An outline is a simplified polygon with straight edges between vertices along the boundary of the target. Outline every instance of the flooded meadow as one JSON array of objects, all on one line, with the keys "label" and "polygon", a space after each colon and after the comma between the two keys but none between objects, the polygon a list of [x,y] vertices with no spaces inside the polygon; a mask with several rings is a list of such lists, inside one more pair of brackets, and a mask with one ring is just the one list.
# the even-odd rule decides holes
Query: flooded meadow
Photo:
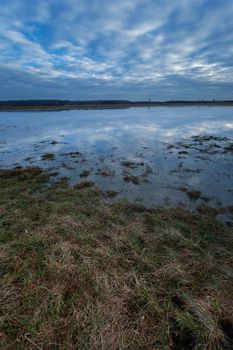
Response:
[{"label": "flooded meadow", "polygon": [[108,193],[108,200],[123,199],[141,203],[148,207],[152,206],[171,207],[180,206],[191,209],[201,206],[205,206],[217,208],[231,206],[233,202],[233,107],[195,107],[173,107],[141,108],[102,110],[78,110],[42,112],[0,112],[0,169],[20,167],[40,167],[48,171],[52,176],[50,182],[63,177],[67,178],[71,185],[85,181],[88,186],[93,184]]}]

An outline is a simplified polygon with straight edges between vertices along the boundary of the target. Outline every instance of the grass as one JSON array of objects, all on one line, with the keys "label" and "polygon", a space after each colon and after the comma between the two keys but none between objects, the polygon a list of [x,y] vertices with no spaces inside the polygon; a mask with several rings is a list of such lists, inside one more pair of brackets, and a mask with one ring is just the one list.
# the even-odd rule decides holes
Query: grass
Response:
[{"label": "grass", "polygon": [[134,185],[138,185],[140,184],[140,180],[138,176],[133,175],[129,174],[125,174],[123,178],[125,182],[129,183],[133,183]]},{"label": "grass", "polygon": [[83,170],[80,174],[79,176],[82,177],[88,177],[90,175],[90,171],[88,170]]},{"label": "grass", "polygon": [[74,186],[75,189],[79,189],[80,190],[93,187],[95,184],[94,182],[90,181],[82,181],[78,183]]},{"label": "grass", "polygon": [[118,195],[118,192],[113,190],[108,190],[105,192],[106,194],[109,198],[113,198]]},{"label": "grass", "polygon": [[192,199],[196,200],[200,198],[201,196],[201,192],[199,191],[186,191],[186,194]]},{"label": "grass", "polygon": [[88,181],[71,188],[64,178],[49,187],[45,185],[47,176],[39,171],[22,169],[18,171],[0,172],[0,222],[1,244],[1,349],[231,349],[233,345],[232,260],[232,229],[214,220],[206,214],[189,213],[183,209],[147,209],[140,205],[123,202],[105,205],[101,191],[89,188]]},{"label": "grass", "polygon": [[124,161],[120,163],[122,164],[121,165],[125,167],[133,169],[136,168],[140,166],[144,166],[144,163],[142,162],[136,162]]},{"label": "grass", "polygon": [[45,160],[54,160],[55,159],[55,155],[52,153],[46,153],[40,157],[42,158],[40,159]]},{"label": "grass", "polygon": [[192,190],[188,191],[188,189],[184,187],[180,187],[179,189],[185,193],[186,193],[186,194],[190,199],[195,201],[199,199],[201,199],[207,202],[209,201],[209,198],[202,195],[201,191],[196,190]]}]

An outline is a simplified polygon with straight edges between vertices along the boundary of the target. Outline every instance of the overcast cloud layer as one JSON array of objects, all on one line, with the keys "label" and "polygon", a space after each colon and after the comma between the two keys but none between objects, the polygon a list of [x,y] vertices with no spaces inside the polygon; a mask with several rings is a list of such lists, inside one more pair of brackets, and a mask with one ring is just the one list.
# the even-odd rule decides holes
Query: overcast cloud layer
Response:
[{"label": "overcast cloud layer", "polygon": [[116,1],[102,0],[0,0],[0,99],[60,98],[65,99],[127,99],[136,100],[151,99],[155,100],[178,99],[233,99],[233,0],[120,0]]}]

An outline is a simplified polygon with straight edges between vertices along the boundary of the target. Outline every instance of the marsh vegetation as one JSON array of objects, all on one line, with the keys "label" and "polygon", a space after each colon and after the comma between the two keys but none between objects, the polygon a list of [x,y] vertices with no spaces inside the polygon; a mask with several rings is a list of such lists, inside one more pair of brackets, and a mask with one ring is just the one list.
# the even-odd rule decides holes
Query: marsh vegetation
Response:
[{"label": "marsh vegetation", "polygon": [[123,201],[110,204],[105,202],[106,196],[113,194],[98,190],[94,183],[80,182],[71,188],[65,178],[48,186],[49,175],[36,168],[6,170],[0,172],[1,198],[0,226],[1,238],[1,306],[2,348],[7,349],[91,349],[222,349],[232,349],[233,324],[232,311],[232,252],[232,229],[214,219],[215,213],[203,210],[199,213],[191,213],[181,208],[171,209],[148,209],[140,205]]}]

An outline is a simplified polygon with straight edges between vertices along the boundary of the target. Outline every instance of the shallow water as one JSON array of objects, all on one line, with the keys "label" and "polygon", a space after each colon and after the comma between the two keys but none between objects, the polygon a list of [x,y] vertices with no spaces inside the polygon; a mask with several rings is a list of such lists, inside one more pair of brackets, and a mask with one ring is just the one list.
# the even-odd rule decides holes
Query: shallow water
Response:
[{"label": "shallow water", "polygon": [[[231,147],[233,136],[233,107],[195,107],[174,107],[138,108],[114,110],[82,110],[39,112],[0,112],[0,168],[11,168],[17,166],[38,166],[60,174],[56,177],[67,176],[72,184],[85,180],[90,180],[95,182],[97,186],[105,190],[114,190],[118,192],[117,199],[124,198],[134,201],[138,201],[148,206],[171,206],[181,205],[193,208],[198,205],[203,204],[210,206],[224,206],[233,204],[233,154]],[[200,191],[199,198],[195,199],[188,195],[189,191]],[[90,175],[85,178],[79,177],[83,170],[90,170]],[[211,135],[217,138],[194,138],[195,135]],[[53,153],[53,159],[42,159],[46,153]]]}]

